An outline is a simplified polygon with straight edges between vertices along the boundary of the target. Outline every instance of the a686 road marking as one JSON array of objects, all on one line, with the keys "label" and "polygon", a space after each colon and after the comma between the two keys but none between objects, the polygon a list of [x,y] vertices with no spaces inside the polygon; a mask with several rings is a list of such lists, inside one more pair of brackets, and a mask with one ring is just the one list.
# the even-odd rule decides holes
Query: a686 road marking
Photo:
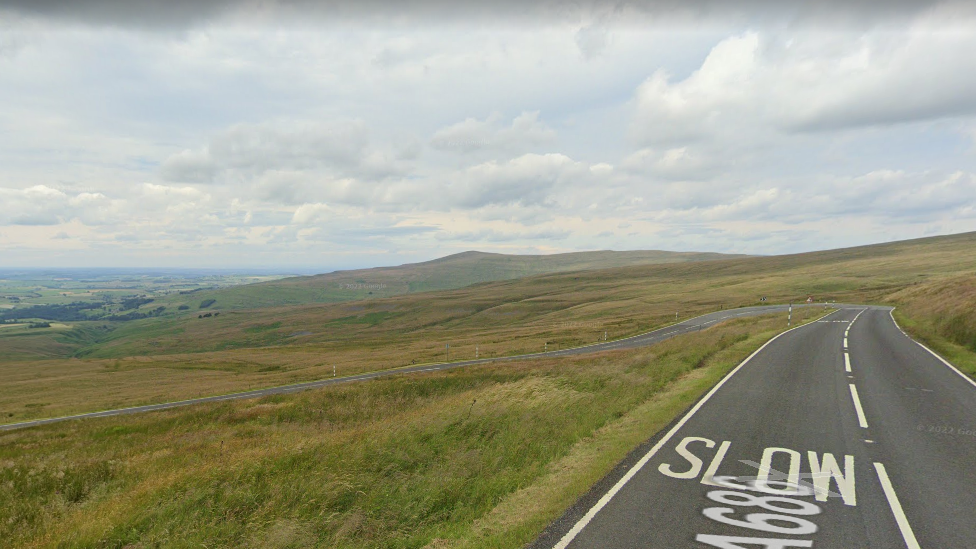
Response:
[{"label": "a686 road marking", "polygon": [[[788,496],[807,497],[815,494],[811,487],[785,481],[777,480],[744,478],[728,476],[715,476],[712,480],[714,484],[729,490],[712,490],[706,494],[709,500],[724,505],[706,508],[703,512],[705,517],[724,524],[772,534],[807,535],[815,533],[819,528],[815,523],[805,518],[820,514],[822,510],[817,504]],[[757,546],[769,549],[808,548],[813,546],[813,541],[779,538],[698,534],[695,541],[721,549],[746,549]],[[756,508],[754,512],[749,512],[742,518],[736,518],[731,515],[749,508]]]}]

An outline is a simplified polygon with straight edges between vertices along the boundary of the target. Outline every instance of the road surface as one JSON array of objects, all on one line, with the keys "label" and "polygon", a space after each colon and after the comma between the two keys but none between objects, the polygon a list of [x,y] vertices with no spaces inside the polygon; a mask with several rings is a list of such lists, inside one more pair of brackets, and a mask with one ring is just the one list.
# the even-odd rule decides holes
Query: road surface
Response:
[{"label": "road surface", "polygon": [[635,451],[532,544],[534,549],[663,548],[784,549],[798,547],[853,549],[976,548],[976,383],[906,336],[895,323],[889,308],[845,306],[820,320],[779,335],[739,366],[683,416]]},{"label": "road surface", "polygon": [[0,431],[22,428],[69,420],[86,419],[160,410],[196,404],[236,399],[244,399],[291,393],[342,383],[362,381],[388,376],[450,369],[492,362],[532,358],[564,356],[646,346],[686,333],[706,329],[721,321],[746,316],[754,316],[778,312],[786,312],[788,305],[771,305],[765,306],[739,308],[716,312],[685,320],[675,324],[643,334],[623,339],[563,350],[500,358],[495,358],[422,365],[371,372],[362,374],[267,388],[237,393],[95,412],[0,425]]}]

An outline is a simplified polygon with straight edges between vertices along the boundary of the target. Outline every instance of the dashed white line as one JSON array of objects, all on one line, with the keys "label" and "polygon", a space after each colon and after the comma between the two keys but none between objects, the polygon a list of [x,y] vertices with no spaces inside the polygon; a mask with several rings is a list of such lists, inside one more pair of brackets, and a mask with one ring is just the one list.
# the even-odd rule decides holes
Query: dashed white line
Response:
[{"label": "dashed white line", "polygon": [[845,370],[847,372],[852,372],[850,357],[848,352],[844,352]]},{"label": "dashed white line", "polygon": [[902,536],[908,549],[921,549],[898,499],[890,480],[882,463],[875,462],[874,466],[886,497]]},{"label": "dashed white line", "polygon": [[854,384],[849,384],[850,391],[854,404],[860,428],[869,428],[858,396],[857,390]]}]

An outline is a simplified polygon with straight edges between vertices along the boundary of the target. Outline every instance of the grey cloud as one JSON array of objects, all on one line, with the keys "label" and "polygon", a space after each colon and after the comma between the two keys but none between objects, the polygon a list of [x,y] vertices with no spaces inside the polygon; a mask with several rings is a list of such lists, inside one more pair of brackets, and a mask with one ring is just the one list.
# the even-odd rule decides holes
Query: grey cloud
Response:
[{"label": "grey cloud", "polygon": [[[226,18],[248,21],[275,19],[341,21],[352,19],[364,21],[400,21],[404,20],[506,22],[573,22],[589,13],[608,9],[606,3],[599,0],[579,1],[553,0],[527,4],[518,0],[503,0],[487,3],[471,0],[419,0],[400,2],[389,0],[295,0],[268,3],[239,0],[2,0],[1,7],[21,13],[55,19],[82,21],[88,24],[167,29],[188,27]],[[882,20],[907,17],[936,5],[937,0],[824,0],[812,3],[799,0],[633,0],[613,3],[609,9],[627,14],[640,13],[650,17],[682,20],[721,19],[736,16],[746,19],[779,19],[796,22],[863,24],[863,20]]]},{"label": "grey cloud", "polygon": [[452,204],[464,208],[476,208],[496,204],[540,205],[550,200],[554,189],[558,188],[565,190],[588,181],[591,172],[584,166],[561,154],[534,155],[528,154],[505,163],[490,162],[471,167],[456,176],[446,190],[452,198]]},{"label": "grey cloud", "polygon": [[592,24],[581,27],[576,33],[575,38],[576,43],[580,51],[584,58],[589,59],[597,57],[605,51],[611,40],[610,30],[606,24]]},{"label": "grey cloud", "polygon": [[546,241],[557,240],[564,240],[572,234],[569,230],[554,229],[531,231],[516,231],[506,232],[486,229],[485,230],[449,233],[443,233],[436,235],[437,240],[448,241],[475,242],[508,242],[524,240],[542,240]]},{"label": "grey cloud", "polygon": [[260,171],[275,168],[287,168],[298,169],[330,164],[344,167],[357,164],[368,142],[367,129],[362,122],[339,122],[328,124],[305,123],[293,124],[278,123],[260,124],[242,124],[236,125],[216,135],[210,142],[209,154],[219,166]]},{"label": "grey cloud", "polygon": [[318,172],[327,176],[358,175],[370,178],[382,178],[403,173],[409,163],[419,156],[417,143],[409,140],[397,145],[372,146],[366,125],[360,121],[308,122],[279,121],[257,124],[237,124],[216,134],[211,138],[207,147],[197,151],[185,150],[170,156],[161,165],[160,174],[167,181],[205,183],[223,178],[231,180],[258,176],[267,172],[290,173]]},{"label": "grey cloud", "polygon": [[785,188],[774,187],[758,188],[742,192],[733,198],[709,205],[689,205],[683,208],[673,208],[653,214],[651,218],[659,222],[672,223],[742,221],[774,221],[792,225],[831,219],[856,217],[861,218],[869,217],[900,223],[924,223],[947,217],[959,219],[976,217],[976,174],[963,172],[945,173],[928,172],[917,173],[889,170],[878,170],[856,177],[817,178]]},{"label": "grey cloud", "polygon": [[211,158],[208,151],[197,151],[185,150],[166,159],[160,167],[160,173],[164,180],[175,182],[208,183],[212,181],[217,170],[214,162]]}]

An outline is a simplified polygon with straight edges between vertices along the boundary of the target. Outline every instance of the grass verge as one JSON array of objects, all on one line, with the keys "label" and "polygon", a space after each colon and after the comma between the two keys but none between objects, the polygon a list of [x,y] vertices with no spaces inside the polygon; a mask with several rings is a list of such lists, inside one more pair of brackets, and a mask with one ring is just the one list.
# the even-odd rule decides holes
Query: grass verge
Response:
[{"label": "grass verge", "polygon": [[889,296],[889,301],[899,306],[892,312],[897,322],[907,333],[933,350],[971,377],[976,377],[976,290],[976,275],[965,275],[912,286]]}]

